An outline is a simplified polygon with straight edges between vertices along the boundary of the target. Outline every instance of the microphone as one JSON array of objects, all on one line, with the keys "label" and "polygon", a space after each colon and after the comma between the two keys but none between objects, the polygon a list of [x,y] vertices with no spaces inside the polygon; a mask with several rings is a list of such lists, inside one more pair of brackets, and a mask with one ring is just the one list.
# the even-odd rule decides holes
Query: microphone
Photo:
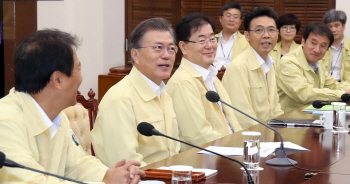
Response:
[{"label": "microphone", "polygon": [[346,93],[342,95],[341,98],[343,101],[344,102],[349,102],[350,98],[350,94]]},{"label": "microphone", "polygon": [[331,105],[331,103],[319,101],[320,100],[315,100],[312,104],[314,108],[318,108],[317,109],[321,108],[326,105]]},{"label": "microphone", "polygon": [[9,159],[6,159],[6,157],[4,153],[2,152],[0,152],[0,168],[2,168],[4,166],[10,167],[19,168],[25,169],[40,173],[47,175],[48,175],[61,179],[77,183],[82,184],[88,184],[83,182],[78,181],[68,178],[57,175],[42,171],[32,168],[24,166],[13,161]]},{"label": "microphone", "polygon": [[206,94],[206,98],[211,102],[217,103],[219,101],[224,104],[233,109],[248,117],[253,120],[266,127],[277,133],[281,141],[281,145],[280,148],[276,148],[275,153],[276,151],[277,157],[273,159],[271,159],[266,161],[266,164],[274,166],[293,166],[297,164],[298,164],[298,162],[288,158],[285,152],[284,146],[283,139],[280,133],[275,129],[269,126],[254,118],[238,109],[223,101],[222,101],[217,93],[213,91],[208,91]]},{"label": "microphone", "polygon": [[150,136],[154,135],[157,136],[161,136],[177,141],[182,143],[196,148],[202,150],[206,151],[211,153],[222,157],[235,162],[241,165],[244,169],[247,174],[248,182],[248,184],[254,184],[254,181],[249,173],[249,172],[244,164],[237,160],[212,151],[189,143],[172,137],[165,135],[160,132],[154,128],[154,126],[146,122],[140,122],[142,123],[138,124],[137,129],[139,133],[145,136]]}]

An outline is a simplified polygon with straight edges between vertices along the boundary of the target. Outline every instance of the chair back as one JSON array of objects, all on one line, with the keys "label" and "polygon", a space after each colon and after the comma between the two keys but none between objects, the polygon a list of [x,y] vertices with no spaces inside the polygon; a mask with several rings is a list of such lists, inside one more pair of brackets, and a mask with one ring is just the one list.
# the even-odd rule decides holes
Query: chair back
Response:
[{"label": "chair back", "polygon": [[78,90],[77,95],[77,102],[81,103],[83,107],[87,109],[88,111],[90,122],[90,132],[93,128],[94,124],[98,111],[98,100],[94,98],[95,96],[95,92],[94,92],[91,87],[90,90],[88,93],[89,98],[87,101],[83,95],[82,96]]}]

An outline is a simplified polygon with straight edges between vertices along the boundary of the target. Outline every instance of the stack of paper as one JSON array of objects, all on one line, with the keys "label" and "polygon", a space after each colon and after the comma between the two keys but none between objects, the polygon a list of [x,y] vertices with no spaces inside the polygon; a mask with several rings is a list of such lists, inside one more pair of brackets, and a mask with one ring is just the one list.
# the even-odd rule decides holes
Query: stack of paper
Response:
[{"label": "stack of paper", "polygon": [[[195,172],[204,172],[206,177],[208,178],[208,177],[213,175],[217,173],[218,172],[217,170],[207,169],[197,168],[193,168],[194,169],[191,171]],[[171,170],[171,169],[172,168],[168,167],[163,166],[156,169]]]},{"label": "stack of paper", "polygon": [[[243,148],[237,147],[224,147],[214,146],[210,146],[205,149],[207,149],[211,151],[216,152],[223,155],[228,156],[243,156]],[[260,157],[266,157],[275,151],[275,149],[280,147],[280,142],[261,142],[260,145]],[[294,150],[311,151],[291,142],[284,142],[284,147],[287,148],[296,149]],[[196,153],[199,154],[213,155],[213,154],[206,151],[200,151]]]}]

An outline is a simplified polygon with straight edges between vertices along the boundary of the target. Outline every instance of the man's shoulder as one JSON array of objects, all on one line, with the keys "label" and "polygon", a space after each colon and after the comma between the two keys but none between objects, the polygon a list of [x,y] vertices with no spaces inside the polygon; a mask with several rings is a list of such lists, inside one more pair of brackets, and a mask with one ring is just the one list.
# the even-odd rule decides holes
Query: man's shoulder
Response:
[{"label": "man's shoulder", "polygon": [[24,108],[23,106],[25,105],[20,97],[12,93],[0,99],[0,124],[3,124],[7,122],[7,123],[16,124],[21,125],[19,124],[25,125],[24,120],[24,114],[23,110]]},{"label": "man's shoulder", "polygon": [[135,87],[134,87],[132,82],[128,76],[125,76],[123,79],[114,85],[108,90],[104,96],[101,101],[101,103],[104,101],[111,101],[116,100],[121,98],[125,98],[128,96],[132,95],[135,91]]}]

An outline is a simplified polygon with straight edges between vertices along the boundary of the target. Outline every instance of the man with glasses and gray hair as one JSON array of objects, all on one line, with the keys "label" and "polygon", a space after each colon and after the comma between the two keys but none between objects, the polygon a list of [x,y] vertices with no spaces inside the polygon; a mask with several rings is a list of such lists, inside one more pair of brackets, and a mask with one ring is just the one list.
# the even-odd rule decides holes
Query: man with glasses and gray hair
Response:
[{"label": "man with glasses and gray hair", "polygon": [[[247,13],[244,20],[245,36],[250,45],[248,48],[237,57],[233,61],[228,67],[223,78],[223,84],[229,95],[234,106],[253,117],[261,121],[266,123],[276,116],[283,114],[279,101],[276,84],[275,73],[273,65],[274,61],[269,54],[276,44],[278,37],[278,32],[276,25],[277,16],[274,10],[269,7],[256,7]],[[235,112],[236,117],[244,129],[257,124],[256,122],[238,112]]]},{"label": "man with glasses and gray hair", "polygon": [[338,11],[334,9],[332,9],[325,14],[323,18],[324,23],[329,27],[332,32],[334,37],[334,41],[333,43],[326,53],[324,57],[321,61],[325,66],[330,75],[338,81],[343,81],[350,82],[350,42],[344,35],[345,26],[347,18],[346,14],[342,11]]},{"label": "man with glasses and gray hair", "polygon": [[128,45],[132,60],[134,66],[129,74],[122,80],[110,88],[104,96],[99,106],[99,111],[94,128],[91,133],[92,141],[96,157],[100,159],[104,164],[110,166],[122,158],[126,158],[126,160],[132,160],[141,161],[141,167],[179,153],[180,147],[180,143],[157,136],[147,137],[138,133],[137,128],[138,124],[142,122],[147,122],[153,125],[156,129],[165,134],[172,137],[178,138],[178,126],[173,106],[171,97],[164,91],[166,87],[162,80],[170,78],[174,63],[176,54],[178,50],[176,43],[174,32],[169,23],[164,18],[153,18],[141,22],[133,31],[130,36]]},{"label": "man with glasses and gray hair", "polygon": [[[213,103],[208,101],[205,96],[207,91],[217,91],[223,101],[230,103],[230,100],[225,90],[219,80],[216,76],[218,72],[212,65],[214,60],[217,46],[217,41],[215,35],[215,24],[212,20],[200,13],[193,13],[180,20],[176,28],[176,35],[179,41],[179,46],[183,55],[180,66],[168,82],[166,91],[172,98],[174,102],[174,108],[179,125],[180,139],[199,146],[234,132],[241,130],[241,126],[237,121],[233,113],[233,110],[219,103]],[[181,144],[181,152],[192,147]]]}]

